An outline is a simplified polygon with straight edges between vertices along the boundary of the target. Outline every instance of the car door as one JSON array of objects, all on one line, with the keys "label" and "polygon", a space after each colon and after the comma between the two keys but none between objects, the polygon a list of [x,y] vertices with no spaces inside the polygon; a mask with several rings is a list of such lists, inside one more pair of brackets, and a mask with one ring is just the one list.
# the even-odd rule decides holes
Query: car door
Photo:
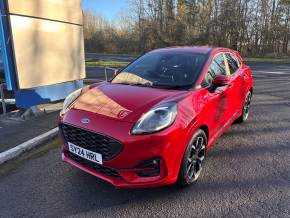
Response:
[{"label": "car door", "polygon": [[201,94],[205,100],[205,105],[203,113],[207,115],[206,120],[207,124],[211,126],[212,133],[215,133],[214,137],[218,134],[228,120],[230,116],[230,108],[229,108],[231,89],[231,85],[227,85],[219,87],[213,87],[212,82],[217,75],[223,75],[227,76],[228,72],[225,60],[225,57],[223,53],[217,53],[212,60],[210,66],[209,64],[208,70],[203,80],[201,85],[203,88]]},{"label": "car door", "polygon": [[243,105],[246,93],[246,85],[243,78],[243,70],[240,63],[237,58],[233,53],[227,52],[225,53],[226,59],[226,64],[228,68],[229,74],[230,83],[232,84],[232,89],[230,99],[230,105],[229,105],[231,112],[230,112],[232,116],[235,116],[241,109]]}]

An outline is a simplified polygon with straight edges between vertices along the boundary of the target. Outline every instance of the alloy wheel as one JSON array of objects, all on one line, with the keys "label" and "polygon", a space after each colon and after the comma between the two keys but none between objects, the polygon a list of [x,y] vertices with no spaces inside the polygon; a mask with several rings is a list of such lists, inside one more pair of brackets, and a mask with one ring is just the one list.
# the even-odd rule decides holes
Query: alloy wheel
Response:
[{"label": "alloy wheel", "polygon": [[190,151],[188,152],[186,168],[186,179],[189,181],[196,181],[198,178],[202,169],[202,161],[204,160],[205,156],[206,145],[205,144],[205,140],[202,136],[198,136],[192,143],[190,149]]},{"label": "alloy wheel", "polygon": [[244,104],[243,111],[244,120],[248,120],[247,119],[249,115],[249,111],[251,102],[251,93],[249,92],[247,96]]}]

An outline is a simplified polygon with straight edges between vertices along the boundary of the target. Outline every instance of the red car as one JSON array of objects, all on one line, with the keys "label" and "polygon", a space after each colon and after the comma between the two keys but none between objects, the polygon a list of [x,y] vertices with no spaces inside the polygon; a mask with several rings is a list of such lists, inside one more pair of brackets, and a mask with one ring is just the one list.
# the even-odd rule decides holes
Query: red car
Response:
[{"label": "red car", "polygon": [[59,120],[60,132],[63,140],[62,159],[80,169],[110,183],[119,188],[126,187],[134,188],[139,187],[152,187],[161,186],[178,182],[184,186],[194,183],[198,178],[202,169],[202,165],[207,153],[217,138],[225,132],[234,121],[243,122],[248,118],[250,104],[253,91],[253,80],[250,70],[243,62],[238,52],[225,48],[195,47],[178,47],[154,50],[142,56],[123,69],[117,72],[115,77],[109,82],[98,83],[86,87],[73,93],[66,98]]}]

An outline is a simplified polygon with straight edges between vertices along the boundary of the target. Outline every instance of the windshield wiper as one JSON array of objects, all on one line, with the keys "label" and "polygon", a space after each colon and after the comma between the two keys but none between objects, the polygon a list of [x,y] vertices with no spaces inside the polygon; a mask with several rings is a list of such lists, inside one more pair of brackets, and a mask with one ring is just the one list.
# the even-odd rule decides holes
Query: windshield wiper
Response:
[{"label": "windshield wiper", "polygon": [[178,85],[162,84],[160,84],[156,83],[158,84],[142,83],[132,83],[126,82],[123,82],[119,83],[112,83],[115,84],[120,84],[134,86],[146,87],[153,88],[170,89],[188,89],[193,87],[193,85],[192,84]]},{"label": "windshield wiper", "polygon": [[121,83],[112,83],[114,84],[118,84],[127,85],[134,86],[149,87],[154,87],[149,83],[144,83],[146,84],[142,83],[135,83],[123,82]]},{"label": "windshield wiper", "polygon": [[192,84],[178,85],[161,84],[156,84],[155,87],[158,87],[168,89],[188,89],[193,87],[193,86]]}]

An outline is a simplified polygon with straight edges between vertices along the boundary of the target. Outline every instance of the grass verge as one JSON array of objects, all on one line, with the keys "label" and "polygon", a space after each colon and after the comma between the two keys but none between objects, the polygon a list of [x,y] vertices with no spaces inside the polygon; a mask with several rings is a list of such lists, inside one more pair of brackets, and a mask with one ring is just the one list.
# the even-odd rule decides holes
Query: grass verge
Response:
[{"label": "grass verge", "polygon": [[86,66],[102,66],[116,68],[120,67],[124,67],[128,65],[129,63],[129,62],[113,61],[97,60],[99,61],[86,61]]},{"label": "grass verge", "polygon": [[[102,66],[116,68],[123,67],[127,66],[130,62],[122,61],[101,60],[90,60],[86,61],[86,66]],[[242,59],[246,62],[262,63],[281,64],[290,64],[290,57],[288,58],[272,58],[254,57],[246,57]]]},{"label": "grass verge", "polygon": [[86,55],[92,55],[103,56],[107,56],[122,57],[137,57],[141,55],[141,53],[131,54],[122,54],[106,53],[98,53],[90,52],[86,52]]},{"label": "grass verge", "polygon": [[264,63],[281,64],[290,64],[290,57],[288,58],[261,58],[263,57],[259,58],[251,58],[247,57],[249,58],[243,58],[244,61],[247,62]]}]

